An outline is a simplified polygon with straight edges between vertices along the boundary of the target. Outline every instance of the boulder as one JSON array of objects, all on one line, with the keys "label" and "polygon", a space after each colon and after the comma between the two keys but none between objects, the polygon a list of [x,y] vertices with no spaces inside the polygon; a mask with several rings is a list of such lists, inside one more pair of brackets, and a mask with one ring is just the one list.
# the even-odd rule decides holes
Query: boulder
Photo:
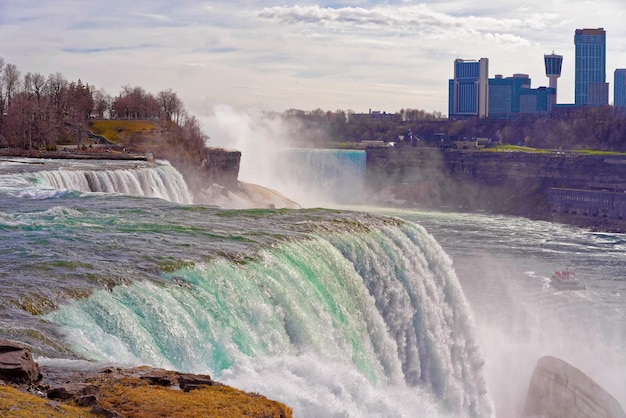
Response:
[{"label": "boulder", "polygon": [[179,374],[178,379],[179,386],[182,391],[187,392],[200,386],[213,386],[217,384],[217,383],[213,381],[209,375],[187,374]]},{"label": "boulder", "polygon": [[47,397],[53,399],[60,399],[64,400],[71,399],[76,399],[85,396],[94,396],[96,397],[100,395],[100,389],[95,385],[84,383],[67,383],[67,384],[51,388],[47,392]]},{"label": "boulder", "polygon": [[41,379],[41,375],[39,365],[33,359],[30,349],[26,345],[6,340],[0,340],[0,380],[13,383],[26,383],[36,381]]},{"label": "boulder", "polygon": [[626,418],[626,414],[617,400],[586,374],[563,360],[548,355],[539,359],[531,379],[524,409],[523,417],[559,418],[563,417],[574,418]]}]

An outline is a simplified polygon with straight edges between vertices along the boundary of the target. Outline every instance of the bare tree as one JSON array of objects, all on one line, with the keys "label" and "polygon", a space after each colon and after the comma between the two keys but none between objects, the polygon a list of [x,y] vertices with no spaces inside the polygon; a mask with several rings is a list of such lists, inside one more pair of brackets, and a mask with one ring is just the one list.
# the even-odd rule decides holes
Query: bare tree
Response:
[{"label": "bare tree", "polygon": [[110,116],[112,101],[112,97],[103,90],[105,89],[99,89],[94,91],[93,90],[94,109],[99,119],[104,119],[107,112]]},{"label": "bare tree", "polygon": [[20,85],[20,76],[21,76],[20,72],[14,64],[6,64],[2,73],[2,77],[4,86],[4,91],[6,100],[6,104],[9,105],[12,98],[18,92]]},{"label": "bare tree", "polygon": [[76,83],[72,82],[68,85],[68,95],[70,105],[68,109],[68,120],[76,130],[78,138],[77,143],[80,148],[83,133],[86,129],[86,121],[89,117],[94,107],[94,103],[92,94],[88,85],[84,85],[80,79]]},{"label": "bare tree", "polygon": [[166,121],[174,121],[178,123],[183,113],[184,107],[182,101],[178,98],[177,94],[170,89],[158,92],[158,99],[161,111],[163,116]]}]

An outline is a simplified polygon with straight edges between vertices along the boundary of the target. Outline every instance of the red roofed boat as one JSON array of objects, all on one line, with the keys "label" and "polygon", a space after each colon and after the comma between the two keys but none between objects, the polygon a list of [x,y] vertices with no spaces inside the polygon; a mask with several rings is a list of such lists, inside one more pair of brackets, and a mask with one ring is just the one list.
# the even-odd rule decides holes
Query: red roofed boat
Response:
[{"label": "red roofed boat", "polygon": [[585,285],[579,281],[574,272],[565,270],[566,271],[555,271],[551,277],[551,284],[555,287],[559,289],[580,290],[585,289]]}]

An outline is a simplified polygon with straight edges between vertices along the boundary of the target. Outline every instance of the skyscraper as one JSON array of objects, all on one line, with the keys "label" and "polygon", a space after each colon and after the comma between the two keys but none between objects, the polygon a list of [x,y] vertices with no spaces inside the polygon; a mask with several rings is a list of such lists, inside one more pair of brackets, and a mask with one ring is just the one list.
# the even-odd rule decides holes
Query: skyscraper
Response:
[{"label": "skyscraper", "polygon": [[557,96],[557,81],[561,74],[563,55],[557,55],[553,52],[549,55],[544,55],[544,59],[546,76],[549,78],[549,87],[553,89],[555,93],[553,98],[554,102],[553,105],[556,104]]},{"label": "skyscraper", "polygon": [[614,73],[614,106],[626,108],[626,69],[616,69]]},{"label": "skyscraper", "polygon": [[449,117],[466,117],[477,116],[483,118],[488,116],[488,58],[482,58],[479,60],[468,60],[456,59],[454,63],[454,79],[449,79]]},{"label": "skyscraper", "polygon": [[575,47],[575,106],[581,106],[586,105],[597,106],[608,105],[608,85],[606,82],[606,33],[602,27],[597,29],[576,29],[574,39]]}]

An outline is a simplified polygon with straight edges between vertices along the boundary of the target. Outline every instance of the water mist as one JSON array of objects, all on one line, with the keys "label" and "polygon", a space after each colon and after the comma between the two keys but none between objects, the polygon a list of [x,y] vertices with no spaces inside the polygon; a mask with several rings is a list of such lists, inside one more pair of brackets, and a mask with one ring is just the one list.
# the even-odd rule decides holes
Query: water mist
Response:
[{"label": "water mist", "polygon": [[313,133],[304,130],[295,120],[287,121],[278,114],[269,114],[254,110],[240,111],[225,105],[216,105],[202,117],[203,127],[210,137],[208,146],[238,150],[242,152],[239,180],[271,188],[292,199],[304,207],[331,207],[341,203],[359,203],[363,196],[364,184],[365,156],[364,151],[350,150],[330,150],[303,148],[311,143]]}]

